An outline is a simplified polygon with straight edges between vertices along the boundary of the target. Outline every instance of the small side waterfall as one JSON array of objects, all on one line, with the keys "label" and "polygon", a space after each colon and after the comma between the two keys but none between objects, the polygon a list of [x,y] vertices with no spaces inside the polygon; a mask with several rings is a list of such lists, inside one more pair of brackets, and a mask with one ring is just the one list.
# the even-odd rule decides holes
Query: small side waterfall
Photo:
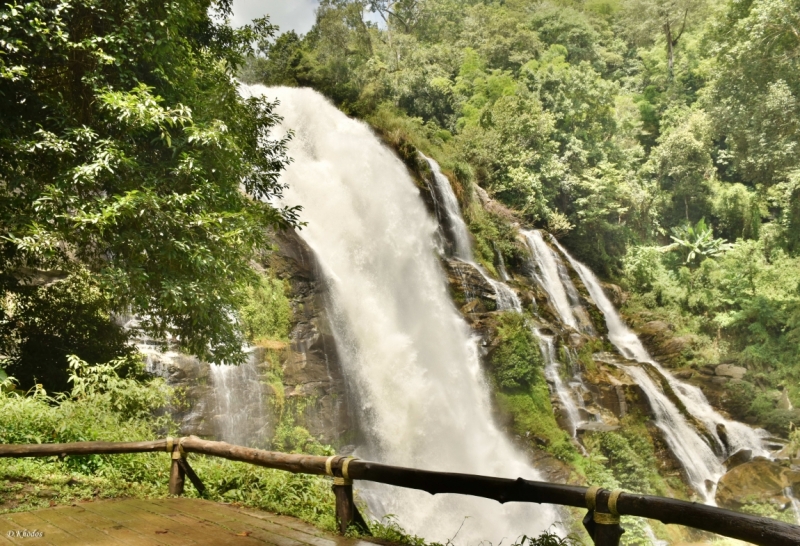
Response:
[{"label": "small side waterfall", "polygon": [[[483,267],[476,263],[472,249],[471,240],[467,226],[462,217],[457,199],[448,178],[443,174],[439,165],[436,161],[419,152],[420,157],[427,162],[433,175],[433,186],[432,191],[437,218],[440,226],[448,232],[453,245],[452,256],[474,267],[494,289],[498,310],[514,310],[520,312],[522,308],[518,295],[504,283],[491,278]],[[506,274],[504,280],[508,280]]]},{"label": "small side waterfall", "polygon": [[537,274],[535,279],[546,291],[549,299],[564,324],[578,331],[593,334],[594,330],[580,302],[580,297],[574,285],[570,279],[568,272],[560,257],[546,244],[539,231],[521,231],[531,249],[531,255],[536,264]]},{"label": "small side waterfall", "polygon": [[419,152],[419,156],[428,164],[433,176],[431,191],[434,201],[435,210],[440,227],[448,233],[448,238],[452,243],[452,256],[468,263],[474,263],[474,257],[472,249],[472,244],[468,228],[461,214],[458,201],[448,178],[442,173],[440,165],[434,160]]},{"label": "small side waterfall", "polygon": [[[700,389],[681,382],[661,367],[648,353],[637,336],[625,325],[592,271],[576,260],[553,238],[552,243],[557,247],[580,277],[591,297],[603,313],[609,333],[609,341],[627,358],[650,364],[668,383],[688,412],[703,423],[725,456],[743,448],[752,449],[755,454],[767,455],[761,444],[761,434],[743,424],[727,420],[712,408]],[[708,489],[708,481],[715,484],[725,471],[721,459],[688,421],[676,406],[643,368],[635,366],[622,366],[645,392],[659,427],[672,451],[682,464],[692,485],[706,502],[713,503],[713,491]],[[717,435],[717,425],[723,425],[728,433],[727,445]]]},{"label": "small side waterfall", "polygon": [[[647,397],[659,428],[672,451],[682,464],[692,485],[707,503],[712,501],[711,491],[706,487],[705,479],[712,479],[715,483],[724,472],[724,468],[711,449],[691,426],[675,405],[655,383],[645,370],[634,366],[623,366],[624,370],[633,378],[642,389]],[[591,272],[568,255],[560,246],[559,249],[578,273],[598,307],[604,312],[609,330],[609,338],[620,350],[624,356],[631,358],[621,347],[627,347],[624,343],[633,344],[639,340],[629,329],[622,330],[624,326]],[[535,250],[546,256],[554,254],[550,246],[545,243],[540,232],[532,232],[530,239],[536,241]],[[562,288],[552,287],[547,292],[566,294],[563,276],[543,276],[543,282],[561,284]],[[570,307],[568,316],[572,316],[572,308]],[[540,262],[547,258],[539,257]]]},{"label": "small side waterfall", "polygon": [[533,333],[539,339],[540,347],[545,363],[545,376],[547,380],[551,385],[559,399],[569,422],[569,431],[572,437],[576,437],[578,426],[581,422],[580,414],[576,403],[569,389],[565,386],[560,374],[561,365],[556,357],[556,350],[553,336],[546,335],[541,330],[533,328]]},{"label": "small side waterfall", "polygon": [[[578,273],[590,294],[604,315],[609,332],[609,339],[625,357],[652,364],[660,375],[666,378],[676,395],[692,415],[702,421],[711,434],[715,436],[728,456],[741,449],[751,449],[756,456],[769,456],[768,452],[762,446],[763,433],[744,424],[726,419],[713,408],[699,388],[681,381],[676,378],[651,357],[639,339],[623,322],[617,311],[604,292],[593,272],[577,261],[555,241],[554,242]],[[727,439],[725,443],[716,432],[720,426],[725,427]]]},{"label": "small side waterfall", "polygon": [[794,496],[793,491],[791,487],[787,487],[785,490],[786,497],[790,499],[791,503],[791,507],[797,524],[800,525],[800,501]]},{"label": "small side waterfall", "polygon": [[219,440],[238,445],[251,446],[262,444],[266,439],[262,429],[265,425],[264,418],[268,413],[264,397],[264,388],[261,382],[251,350],[248,360],[239,366],[210,365],[210,375],[216,406],[216,414],[214,418],[214,424]]},{"label": "small side waterfall", "polygon": [[[296,135],[288,147],[295,161],[283,172],[282,181],[289,184],[284,198],[288,205],[302,205],[306,226],[300,233],[317,257],[329,290],[333,331],[349,385],[354,396],[364,442],[355,452],[362,457],[397,465],[516,478],[541,479],[538,474],[492,421],[489,391],[482,372],[476,340],[448,296],[445,276],[435,255],[434,242],[436,228],[402,162],[376,138],[367,126],[344,115],[321,95],[311,90],[254,86],[248,92],[280,99],[279,113]],[[365,483],[360,490],[375,516],[394,513],[404,528],[429,540],[444,542],[458,533],[458,541],[474,544],[486,539],[495,543],[538,534],[559,518],[551,507],[520,504],[501,505],[493,501],[455,495],[431,496],[426,493]]]}]

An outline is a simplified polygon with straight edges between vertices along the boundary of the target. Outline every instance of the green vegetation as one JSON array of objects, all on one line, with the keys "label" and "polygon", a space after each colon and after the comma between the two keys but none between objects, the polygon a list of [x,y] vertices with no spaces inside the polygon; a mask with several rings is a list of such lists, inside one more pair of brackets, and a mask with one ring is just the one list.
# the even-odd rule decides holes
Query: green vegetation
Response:
[{"label": "green vegetation", "polygon": [[265,40],[274,29],[264,19],[235,31],[224,22],[232,4],[225,0],[179,0],[167,4],[145,0],[132,2],[39,0],[21,3],[4,3],[0,9],[0,318],[0,349],[10,370],[29,388],[38,380],[53,390],[63,390],[67,354],[75,354],[95,364],[122,356],[122,332],[108,320],[112,312],[143,316],[142,328],[157,338],[173,337],[187,351],[212,361],[234,363],[242,361],[242,335],[237,321],[231,320],[243,299],[243,286],[255,279],[250,260],[265,243],[265,227],[296,224],[296,210],[278,210],[265,202],[283,191],[277,176],[286,163],[285,140],[270,139],[270,129],[278,122],[267,100],[239,98],[232,75],[256,42]]},{"label": "green vegetation", "polygon": [[[153,418],[152,411],[165,408],[175,394],[159,379],[144,382],[120,377],[116,372],[121,362],[92,367],[75,358],[70,358],[72,392],[52,397],[39,387],[26,396],[16,391],[0,391],[0,443],[27,443],[93,441],[127,441],[148,440],[177,432],[167,417]],[[0,459],[0,512],[32,509],[46,506],[51,502],[64,503],[98,498],[167,496],[169,461],[163,454],[131,454],[127,455],[53,457],[37,459]],[[328,530],[335,530],[334,503],[329,481],[321,477],[268,470],[215,458],[192,456],[192,465],[207,487],[207,498],[222,502],[237,502],[254,507],[299,517]],[[304,452],[323,452],[324,447],[307,443],[298,447]],[[194,489],[187,486],[187,495],[197,495]]]},{"label": "green vegetation", "polygon": [[490,359],[491,373],[497,384],[502,389],[519,389],[532,386],[541,372],[544,364],[542,355],[536,339],[527,324],[523,315],[516,313],[505,313],[500,316],[496,337],[497,346],[493,352]]},{"label": "green vegetation", "polygon": [[511,432],[533,445],[545,450],[562,461],[572,461],[578,454],[568,434],[560,428],[556,420],[543,370],[544,362],[541,350],[524,316],[517,313],[502,313],[498,319],[495,346],[489,356],[491,378],[495,388],[495,400],[499,410],[508,422]]},{"label": "green vegetation", "polygon": [[266,275],[260,275],[257,281],[245,288],[246,300],[240,311],[241,321],[248,339],[252,343],[257,343],[269,340],[287,341],[288,337],[292,312],[289,300],[286,294],[287,290],[285,282]]}]

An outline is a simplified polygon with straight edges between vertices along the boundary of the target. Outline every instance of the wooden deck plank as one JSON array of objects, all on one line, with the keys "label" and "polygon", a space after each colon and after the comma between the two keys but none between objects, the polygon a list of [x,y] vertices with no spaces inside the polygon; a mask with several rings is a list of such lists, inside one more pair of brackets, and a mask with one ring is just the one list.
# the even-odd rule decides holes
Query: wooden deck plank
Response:
[{"label": "wooden deck plank", "polygon": [[374,546],[374,543],[329,534],[301,520],[266,512],[240,508],[204,500],[194,499],[175,498],[156,502],[163,503],[168,503],[172,506],[178,506],[188,514],[198,515],[203,514],[207,517],[213,517],[231,519],[246,525],[254,525],[265,530],[305,544],[311,546]]},{"label": "wooden deck plank", "polygon": [[[183,546],[259,546],[375,546],[370,543],[329,535],[299,520],[250,509],[244,510],[228,505],[197,499],[172,498],[152,500],[130,499],[88,502],[70,506],[61,506],[35,511],[0,515],[0,546],[22,545],[57,546]],[[17,529],[39,530],[45,534],[40,538],[9,538],[5,533]]]},{"label": "wooden deck plank", "polygon": [[128,546],[137,546],[145,543],[152,544],[152,542],[146,542],[146,538],[141,534],[99,514],[86,510],[85,505],[91,503],[82,503],[75,506],[67,507],[63,507],[59,510],[70,518],[74,520],[99,531],[110,538],[107,542],[115,541]]},{"label": "wooden deck plank", "polygon": [[32,531],[37,530],[42,532],[45,536],[39,537],[19,538],[11,537],[12,544],[24,544],[51,545],[56,544],[52,541],[60,537],[64,540],[63,531],[53,528],[45,521],[39,518],[35,512],[17,512],[5,515],[6,521],[10,523],[13,530],[25,530]]},{"label": "wooden deck plank", "polygon": [[[240,514],[237,510],[224,505],[218,505],[204,506],[193,502],[187,505],[183,505],[179,501],[173,504],[184,513],[190,516],[208,519],[236,533],[250,533],[250,536],[277,546],[309,546],[311,543],[286,536],[282,533],[271,532],[263,527],[262,521],[244,514]],[[169,499],[172,501],[177,499]]]},{"label": "wooden deck plank", "polygon": [[142,511],[124,502],[103,502],[87,503],[86,509],[102,515],[146,537],[150,537],[151,541],[170,546],[195,545],[196,541],[192,539],[193,532],[186,527],[170,521],[165,518],[158,517],[151,513]]},{"label": "wooden deck plank", "polygon": [[40,510],[36,515],[50,524],[76,538],[76,544],[84,544],[94,542],[103,541],[109,544],[116,545],[124,544],[115,538],[108,535],[99,530],[94,528],[79,520],[71,518],[65,510]]},{"label": "wooden deck plank", "polygon": [[265,519],[295,530],[321,538],[326,538],[330,540],[334,540],[339,546],[375,546],[376,543],[362,540],[338,536],[333,537],[320,529],[302,520],[282,515],[245,508],[242,508],[238,511],[246,513],[254,517]]},{"label": "wooden deck plank", "polygon": [[240,529],[231,529],[222,524],[203,517],[191,516],[175,509],[170,503],[162,505],[152,501],[138,500],[125,501],[144,510],[159,514],[166,518],[188,526],[197,526],[207,537],[210,532],[215,538],[208,544],[226,544],[237,545],[249,543],[263,544],[264,541],[246,534]]}]

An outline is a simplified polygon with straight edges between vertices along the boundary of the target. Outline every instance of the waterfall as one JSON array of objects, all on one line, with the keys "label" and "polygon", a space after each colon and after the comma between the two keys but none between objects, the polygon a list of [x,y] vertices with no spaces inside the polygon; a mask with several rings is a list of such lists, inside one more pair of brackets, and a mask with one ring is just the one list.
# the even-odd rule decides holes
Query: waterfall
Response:
[{"label": "waterfall", "polygon": [[555,391],[561,403],[563,409],[569,422],[569,431],[572,437],[576,437],[577,429],[578,425],[582,422],[578,408],[571,394],[569,389],[565,386],[560,374],[560,364],[557,359],[553,336],[545,335],[541,330],[533,328],[533,333],[539,339],[540,347],[545,363],[545,376],[548,382]]},{"label": "waterfall", "polygon": [[467,226],[462,217],[457,199],[448,178],[443,174],[439,165],[436,161],[419,152],[420,157],[427,162],[433,175],[433,185],[432,192],[434,200],[435,211],[441,227],[448,232],[453,243],[452,256],[474,267],[493,288],[496,298],[498,310],[514,310],[518,312],[522,310],[521,303],[517,294],[504,283],[491,278],[482,266],[476,263],[471,246],[471,240]]},{"label": "waterfall", "polygon": [[[675,394],[690,414],[702,422],[726,455],[730,455],[741,449],[750,449],[756,454],[768,456],[762,445],[760,433],[741,423],[728,420],[713,409],[699,388],[684,383],[678,380],[651,357],[637,336],[624,323],[613,305],[606,295],[594,273],[571,256],[554,238],[552,241],[566,258],[580,277],[590,295],[605,317],[610,342],[627,358],[651,364],[660,375],[666,379]],[[644,369],[634,366],[623,366],[645,392],[656,417],[657,423],[672,451],[684,466],[691,484],[708,502],[712,502],[705,480],[716,483],[725,471],[720,459],[687,421],[681,412],[656,384]],[[718,426],[723,426],[727,433],[726,443],[717,435]]]},{"label": "waterfall", "polygon": [[258,446],[267,440],[262,429],[266,424],[264,418],[268,413],[264,397],[264,390],[253,355],[251,351],[246,362],[238,366],[222,365],[210,365],[210,375],[216,407],[214,422],[217,439],[237,445]]},{"label": "waterfall", "polygon": [[535,279],[545,290],[551,303],[564,324],[576,330],[581,330],[587,333],[594,333],[589,320],[579,321],[576,312],[580,312],[583,319],[586,312],[582,309],[578,292],[569,277],[567,270],[559,256],[546,244],[539,231],[521,231],[529,246],[538,271]]},{"label": "waterfall", "polygon": [[498,272],[502,281],[506,282],[510,280],[510,278],[507,272],[504,259],[502,254],[497,248],[496,244],[493,244],[493,248],[497,257],[498,261]]},{"label": "waterfall", "polygon": [[791,508],[795,518],[796,523],[800,526],[800,502],[794,495],[793,490],[791,486],[785,488],[784,493],[786,497],[790,500],[791,504]]},{"label": "waterfall", "polygon": [[448,178],[442,173],[440,165],[434,160],[419,152],[419,156],[428,164],[433,176],[431,192],[433,197],[435,210],[439,224],[449,235],[449,240],[453,243],[452,256],[473,265],[474,258],[469,230],[461,214],[458,201]]},{"label": "waterfall", "polygon": [[[302,219],[309,224],[299,233],[317,255],[330,296],[331,325],[359,418],[364,443],[357,448],[356,455],[385,463],[411,467],[536,480],[541,477],[493,423],[488,388],[481,368],[476,340],[448,296],[445,277],[435,253],[434,240],[437,228],[401,161],[364,124],[346,117],[322,96],[310,89],[249,87],[246,91],[279,99],[284,130],[296,132],[288,150],[294,161],[280,177],[288,185],[283,202],[303,206]],[[394,513],[406,529],[427,539],[443,542],[457,535],[460,542],[515,540],[520,534],[535,535],[552,525],[558,514],[551,507],[520,503],[505,506],[489,500],[455,495],[430,496],[426,493],[364,482],[356,484],[376,517]]]}]

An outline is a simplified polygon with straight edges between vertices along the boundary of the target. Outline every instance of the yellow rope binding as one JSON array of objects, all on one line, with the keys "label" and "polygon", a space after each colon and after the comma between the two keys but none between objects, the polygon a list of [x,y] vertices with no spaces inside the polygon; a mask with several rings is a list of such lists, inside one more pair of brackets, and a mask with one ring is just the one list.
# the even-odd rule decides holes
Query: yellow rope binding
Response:
[{"label": "yellow rope binding", "polygon": [[348,457],[343,461],[342,468],[342,474],[344,479],[350,481],[352,484],[352,481],[349,476],[348,471],[348,469],[350,462],[356,459],[355,457]]},{"label": "yellow rope binding", "polygon": [[604,513],[595,511],[593,519],[595,523],[602,525],[610,525],[619,524],[620,521],[619,516],[616,516],[609,513]]},{"label": "yellow rope binding", "polygon": [[621,489],[615,489],[610,495],[608,502],[608,508],[610,513],[618,518],[619,518],[620,514],[617,509],[617,504],[619,497],[623,492]]},{"label": "yellow rope binding", "polygon": [[174,439],[171,437],[167,437],[166,442],[166,450],[169,454],[173,451],[173,445]]},{"label": "yellow rope binding", "polygon": [[335,456],[331,456],[327,458],[325,465],[325,471],[326,475],[331,476],[333,476],[332,465],[332,461],[337,457]]},{"label": "yellow rope binding", "polygon": [[596,500],[597,494],[601,488],[598,486],[592,486],[587,489],[585,495],[586,505],[589,510],[595,510],[596,506]]}]

